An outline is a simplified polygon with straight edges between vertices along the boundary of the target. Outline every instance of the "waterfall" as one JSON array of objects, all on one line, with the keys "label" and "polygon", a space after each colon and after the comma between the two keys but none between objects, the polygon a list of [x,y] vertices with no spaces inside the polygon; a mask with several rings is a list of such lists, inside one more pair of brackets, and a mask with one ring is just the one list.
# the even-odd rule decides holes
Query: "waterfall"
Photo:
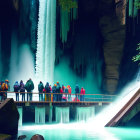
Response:
[{"label": "waterfall", "polygon": [[138,10],[136,6],[135,7],[135,3],[139,0],[136,0],[132,1],[134,0],[129,0],[129,16],[132,17],[136,17],[138,13]]},{"label": "waterfall", "polygon": [[85,121],[85,122],[91,119],[92,120],[94,118],[95,114],[95,107],[93,106],[89,107],[77,107],[76,110],[76,120],[79,121]]},{"label": "waterfall", "polygon": [[22,126],[22,124],[23,112],[22,114],[23,110],[22,107],[18,107],[19,117],[19,123],[18,121],[19,126]]},{"label": "waterfall", "polygon": [[56,112],[55,110],[56,114],[55,112],[56,119],[56,122],[61,123],[69,123],[69,107],[56,107]]},{"label": "waterfall", "polygon": [[[16,76],[19,70],[18,67],[18,59],[19,61],[18,55],[19,51],[18,53],[18,44],[17,31],[13,30],[12,32],[11,39],[11,50],[10,65],[10,70],[8,78],[9,77],[11,81],[11,83],[14,83],[17,79],[16,80],[17,77]],[[14,78],[13,76],[14,74]],[[11,86],[13,86],[12,84]]]},{"label": "waterfall", "polygon": [[39,124],[40,123],[45,124],[45,107],[35,107],[35,123]]},{"label": "waterfall", "polygon": [[36,59],[36,77],[41,80],[46,82],[47,81],[51,83],[53,83],[54,68],[55,56],[55,34],[56,16],[56,0],[39,0],[39,13],[38,30],[37,46]]}]

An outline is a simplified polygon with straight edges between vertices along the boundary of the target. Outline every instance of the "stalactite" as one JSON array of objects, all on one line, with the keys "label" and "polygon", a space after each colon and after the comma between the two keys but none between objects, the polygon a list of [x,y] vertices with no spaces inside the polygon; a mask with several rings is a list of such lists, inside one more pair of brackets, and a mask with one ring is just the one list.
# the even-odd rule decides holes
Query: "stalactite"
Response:
[{"label": "stalactite", "polygon": [[[62,41],[62,43],[65,43],[67,40],[67,36],[70,29],[70,22],[77,19],[78,15],[77,17],[77,8],[72,8],[69,10],[63,9],[65,8],[60,7],[60,37]],[[75,0],[73,1],[77,3],[77,0]]]},{"label": "stalactite", "polygon": [[129,0],[129,16],[132,17],[133,15],[133,0]]},{"label": "stalactite", "polygon": [[138,10],[135,4],[138,0],[135,0],[134,3],[134,10],[133,17],[136,17],[138,13]]},{"label": "stalactite", "polygon": [[[76,20],[78,16],[78,9],[77,8],[73,8],[73,19]],[[79,1],[75,0],[74,1],[78,3],[78,2]]]},{"label": "stalactite", "polygon": [[61,10],[61,17],[60,30],[61,28],[60,32],[60,36],[62,40],[62,41],[64,44],[67,40],[67,35],[70,28],[70,18],[69,20],[70,16],[70,13],[68,11],[64,11],[61,7],[60,12]]},{"label": "stalactite", "polygon": [[138,10],[135,4],[140,0],[129,0],[129,16],[132,17],[136,17],[138,12]]}]

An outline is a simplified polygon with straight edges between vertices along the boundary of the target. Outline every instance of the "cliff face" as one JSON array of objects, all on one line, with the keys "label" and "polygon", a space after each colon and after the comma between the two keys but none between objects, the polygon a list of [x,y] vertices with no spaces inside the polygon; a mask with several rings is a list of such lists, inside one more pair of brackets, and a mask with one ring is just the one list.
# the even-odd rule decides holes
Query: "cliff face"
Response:
[{"label": "cliff face", "polygon": [[124,13],[125,11],[120,9],[123,9],[125,5],[125,2],[119,4],[117,8],[117,5],[115,8],[115,1],[113,0],[101,0],[99,4],[99,8],[100,14],[99,21],[100,27],[104,40],[103,48],[105,65],[104,76],[104,90],[109,93],[111,93],[111,94],[115,92],[117,88],[119,76],[119,69],[121,61],[123,50],[125,39],[125,25],[121,24],[124,23]]}]

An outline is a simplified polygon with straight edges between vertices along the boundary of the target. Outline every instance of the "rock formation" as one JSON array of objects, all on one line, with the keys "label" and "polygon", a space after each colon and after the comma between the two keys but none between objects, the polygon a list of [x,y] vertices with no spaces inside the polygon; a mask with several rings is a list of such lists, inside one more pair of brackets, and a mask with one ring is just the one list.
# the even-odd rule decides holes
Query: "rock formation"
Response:
[{"label": "rock formation", "polygon": [[[122,19],[124,19],[123,15],[120,10],[117,9],[117,13],[116,15],[115,5],[115,1],[113,0],[101,0],[99,5],[100,17],[99,21],[100,27],[104,40],[103,48],[105,65],[104,76],[104,90],[109,93],[112,94],[116,91],[119,77],[119,69],[121,61],[123,50],[125,38],[125,25],[122,25]],[[121,19],[120,16],[119,16],[121,13]],[[122,12],[124,12],[123,9]]]},{"label": "rock formation", "polygon": [[19,114],[17,109],[16,104],[15,104],[13,99],[7,99],[1,103],[0,106],[0,133],[2,133],[12,135],[16,135],[18,131],[18,126]]}]

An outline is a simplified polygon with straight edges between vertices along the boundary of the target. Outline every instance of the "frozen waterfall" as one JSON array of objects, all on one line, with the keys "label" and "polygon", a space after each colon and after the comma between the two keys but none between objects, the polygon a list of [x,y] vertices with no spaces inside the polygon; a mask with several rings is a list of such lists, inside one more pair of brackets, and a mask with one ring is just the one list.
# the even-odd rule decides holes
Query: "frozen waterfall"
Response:
[{"label": "frozen waterfall", "polygon": [[45,107],[35,107],[35,123],[40,124],[40,123],[45,124]]},{"label": "frozen waterfall", "polygon": [[55,56],[55,35],[56,17],[56,0],[39,0],[39,13],[38,30],[37,46],[36,61],[36,75],[37,79],[39,79],[46,82],[47,81],[51,83],[53,83],[54,68]]},{"label": "frozen waterfall", "polygon": [[56,112],[55,110],[56,114],[55,113],[56,117],[56,122],[61,123],[69,123],[69,109],[70,111],[69,107],[56,107]]},{"label": "frozen waterfall", "polygon": [[77,107],[76,110],[76,119],[77,121],[81,121],[85,122],[91,119],[92,121],[95,115],[95,107],[93,106],[90,107]]}]

